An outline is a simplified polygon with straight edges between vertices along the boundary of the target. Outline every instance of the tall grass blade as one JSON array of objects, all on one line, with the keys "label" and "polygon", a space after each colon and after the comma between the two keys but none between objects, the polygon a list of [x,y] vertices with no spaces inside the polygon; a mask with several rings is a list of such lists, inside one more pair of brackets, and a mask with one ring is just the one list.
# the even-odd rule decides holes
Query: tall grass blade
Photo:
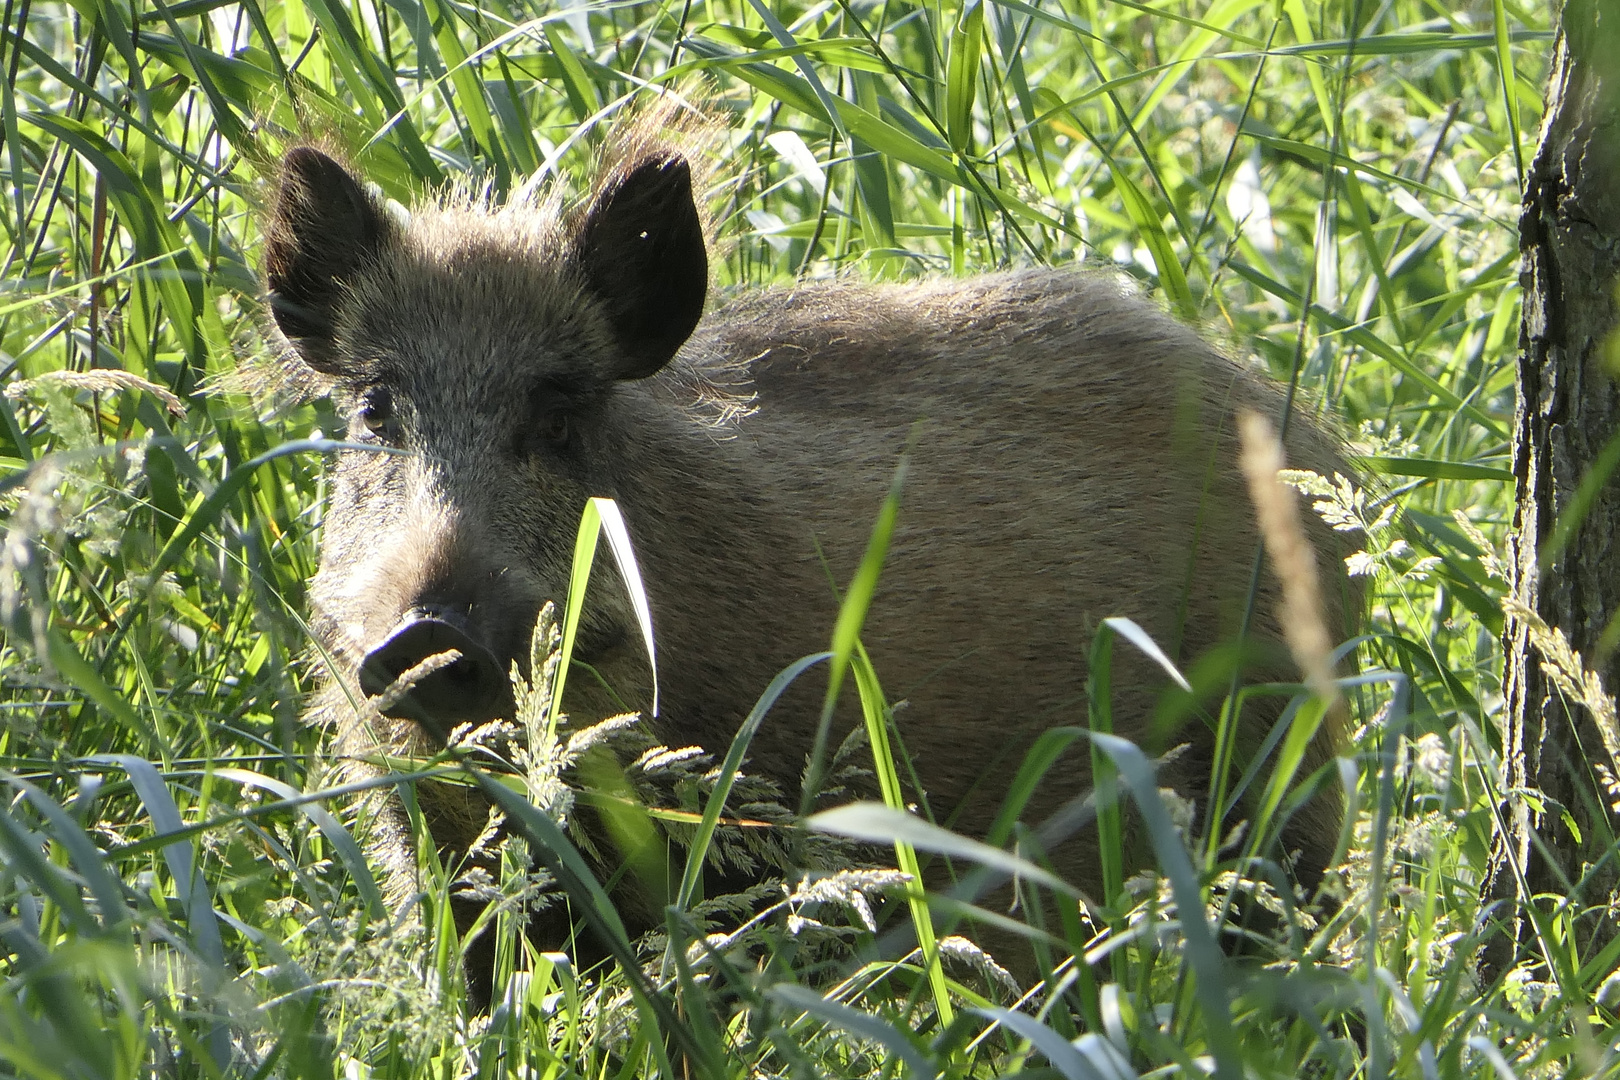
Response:
[{"label": "tall grass blade", "polygon": [[798,677],[815,664],[831,659],[831,653],[819,653],[800,658],[776,676],[753,706],[731,743],[705,807],[702,819],[690,845],[686,866],[674,902],[678,910],[685,911],[690,907],[701,879],[704,858],[743,760],[766,715],[780,696]]},{"label": "tall grass blade", "polygon": [[1120,166],[1118,162],[1110,159],[1113,180],[1124,202],[1127,213],[1137,228],[1152,257],[1162,285],[1178,312],[1185,318],[1196,318],[1197,306],[1177,255],[1152,200]]},{"label": "tall grass blade", "polygon": [[1094,734],[1091,739],[1111,758],[1136,803],[1161,869],[1170,882],[1185,943],[1196,979],[1196,994],[1201,1005],[1201,1017],[1215,1065],[1215,1075],[1223,1080],[1239,1080],[1243,1076],[1242,1059],[1234,1033],[1229,998],[1231,984],[1226,965],[1207,920],[1197,878],[1181,840],[1161,800],[1151,767],[1142,752],[1129,742],[1112,735]]},{"label": "tall grass blade", "polygon": [[968,153],[973,135],[973,110],[979,73],[984,17],[984,0],[964,0],[950,36],[947,56],[946,101],[947,132],[951,149],[959,155]]},{"label": "tall grass blade", "polygon": [[[1099,856],[1104,905],[1112,909],[1122,896],[1124,875],[1123,829],[1121,819],[1115,768],[1099,742],[1093,736],[1090,750],[1094,791],[1097,808]],[[1106,620],[1095,633],[1088,665],[1087,694],[1090,731],[1093,735],[1113,735],[1111,681],[1112,675],[1112,642],[1115,630]],[[1123,957],[1116,959],[1115,978],[1123,977]]]},{"label": "tall grass blade", "polygon": [[[882,692],[869,658],[857,640],[857,653],[852,662],[875,769],[887,809],[903,813],[906,805],[887,730],[892,714]],[[920,865],[913,846],[897,840],[894,844],[898,869],[909,877],[905,889],[913,926],[942,1025],[950,1025],[954,1016],[923,883]]]},{"label": "tall grass blade", "polygon": [[898,518],[899,501],[907,466],[906,457],[901,457],[871,533],[866,551],[840,606],[832,637],[828,684],[821,711],[799,809],[800,817],[808,817],[825,771],[828,735],[840,692],[858,644],[859,634],[876,588]]},{"label": "tall grass blade", "polygon": [[1493,39],[1500,81],[1504,111],[1508,125],[1508,135],[1514,158],[1520,190],[1524,188],[1526,175],[1516,89],[1517,75],[1511,48],[1512,35],[1504,0],[1492,0]]}]

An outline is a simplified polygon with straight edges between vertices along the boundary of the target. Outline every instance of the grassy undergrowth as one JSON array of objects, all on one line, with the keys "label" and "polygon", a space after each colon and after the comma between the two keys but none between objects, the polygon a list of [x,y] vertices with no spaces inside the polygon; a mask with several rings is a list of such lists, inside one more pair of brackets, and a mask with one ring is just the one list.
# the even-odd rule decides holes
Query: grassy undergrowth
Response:
[{"label": "grassy undergrowth", "polygon": [[[1487,977],[1472,966],[1479,942],[1505,918],[1477,897],[1498,804],[1500,582],[1489,565],[1511,509],[1507,455],[1518,319],[1516,196],[1538,117],[1549,13],[1531,2],[1025,0],[526,4],[501,0],[153,0],[152,4],[6,0],[3,21],[0,486],[6,516],[0,661],[0,1074],[34,1077],[235,1076],[891,1076],[906,1075],[1533,1076],[1612,1073],[1617,1033],[1610,962],[1553,933],[1547,954]],[[389,195],[403,201],[453,182],[507,189],[540,170],[568,185],[623,110],[666,86],[699,87],[724,125],[713,160],[722,288],[840,274],[896,278],[1078,260],[1132,276],[1168,307],[1301,390],[1295,402],[1352,432],[1368,482],[1315,495],[1357,532],[1370,596],[1359,682],[1345,689],[1358,734],[1341,774],[1353,804],[1332,918],[1287,919],[1273,966],[1231,964],[1198,919],[1230,885],[1194,826],[1179,833],[1131,747],[1098,742],[1162,846],[1161,875],[1122,882],[1087,918],[1033,868],[1019,916],[1049,935],[1048,980],[1022,1000],[973,963],[896,950],[906,888],[880,872],[798,890],[746,932],[747,961],[672,914],[665,950],[599,973],[521,946],[511,928],[535,881],[514,848],[499,881],[497,1005],[484,1015],[466,1000],[446,898],[461,887],[419,833],[429,889],[405,916],[387,902],[362,848],[367,803],[333,779],[299,704],[313,679],[302,590],[315,565],[329,405],[235,374],[258,354],[256,184],[288,140],[314,132],[340,140]],[[712,792],[699,766],[669,760],[642,776],[651,792]],[[895,837],[894,818],[872,807],[819,821],[832,833]],[[507,809],[535,853],[571,850],[520,798]],[[546,872],[589,909],[587,874],[555,854]],[[690,834],[709,805],[696,796],[652,826]],[[969,858],[959,840],[919,827],[910,849]],[[416,764],[467,779],[451,760]],[[749,915],[710,910],[729,929]]]}]

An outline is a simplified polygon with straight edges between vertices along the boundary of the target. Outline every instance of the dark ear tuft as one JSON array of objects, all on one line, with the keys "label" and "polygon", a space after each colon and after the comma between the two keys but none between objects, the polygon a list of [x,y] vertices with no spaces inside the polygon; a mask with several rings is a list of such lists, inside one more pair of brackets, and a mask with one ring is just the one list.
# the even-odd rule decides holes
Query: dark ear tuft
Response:
[{"label": "dark ear tuft", "polygon": [[375,257],[391,226],[383,211],[345,167],[313,147],[298,146],[288,152],[274,187],[265,224],[267,238],[264,265],[269,305],[279,327],[311,368],[336,375],[340,364],[334,348],[335,318],[345,284]]},{"label": "dark ear tuft", "polygon": [[575,252],[589,288],[605,304],[623,361],[611,376],[623,379],[645,378],[661,370],[690,335],[701,317],[709,280],[704,230],[693,197],[690,164],[678,154],[668,150],[650,157],[615,175],[601,191],[581,222]]}]

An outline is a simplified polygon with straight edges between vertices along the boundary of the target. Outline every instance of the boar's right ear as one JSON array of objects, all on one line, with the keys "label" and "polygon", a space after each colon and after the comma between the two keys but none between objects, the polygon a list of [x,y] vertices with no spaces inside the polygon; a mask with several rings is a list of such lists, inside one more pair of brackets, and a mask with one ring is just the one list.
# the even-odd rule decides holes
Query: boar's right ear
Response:
[{"label": "boar's right ear", "polygon": [[700,319],[707,292],[708,268],[704,230],[693,196],[690,164],[678,154],[668,151],[649,156],[612,178],[599,193],[582,220],[573,251],[590,290],[605,304],[620,356],[611,375],[619,379],[640,379],[658,372],[688,338]]},{"label": "boar's right ear", "polygon": [[288,152],[274,188],[265,224],[267,238],[264,261],[269,306],[277,324],[307,364],[326,374],[338,374],[339,363],[334,343],[336,313],[347,283],[377,254],[391,226],[382,209],[345,167],[315,148],[299,146]]}]

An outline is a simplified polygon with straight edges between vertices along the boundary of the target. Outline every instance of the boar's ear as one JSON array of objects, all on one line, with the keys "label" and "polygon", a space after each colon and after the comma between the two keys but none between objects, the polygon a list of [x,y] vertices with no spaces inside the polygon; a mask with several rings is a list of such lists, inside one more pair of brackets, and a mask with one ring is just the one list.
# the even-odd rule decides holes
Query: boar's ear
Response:
[{"label": "boar's ear", "polygon": [[314,148],[302,146],[289,150],[274,188],[265,224],[267,239],[264,262],[269,304],[276,323],[309,366],[328,374],[338,374],[339,361],[334,348],[335,316],[346,285],[378,253],[390,224],[383,211],[345,167]]},{"label": "boar's ear", "polygon": [[605,305],[622,359],[611,374],[618,379],[650,377],[667,363],[692,332],[701,316],[707,290],[708,270],[704,230],[693,198],[690,163],[673,151],[651,156],[613,178],[600,192],[581,223],[574,251],[589,288]]}]

